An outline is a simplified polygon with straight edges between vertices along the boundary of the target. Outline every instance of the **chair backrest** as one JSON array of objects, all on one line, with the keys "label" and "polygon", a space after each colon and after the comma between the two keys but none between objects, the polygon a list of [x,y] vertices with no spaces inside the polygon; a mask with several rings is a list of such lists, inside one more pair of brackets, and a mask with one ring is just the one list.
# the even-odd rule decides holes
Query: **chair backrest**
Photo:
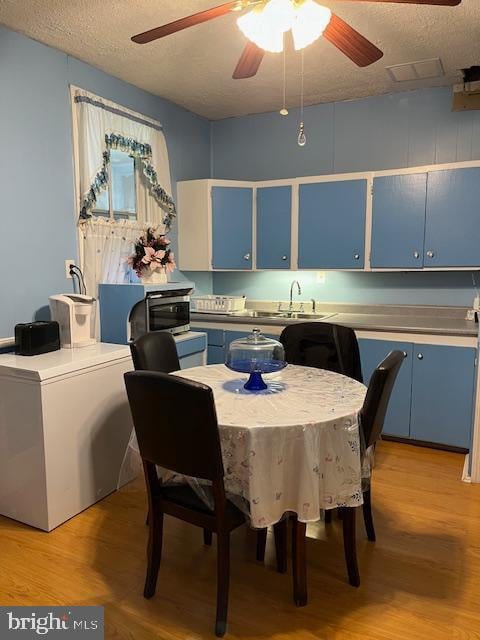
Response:
[{"label": "chair backrest", "polygon": [[124,377],[140,454],[143,460],[165,468],[176,473],[213,481],[223,478],[224,474],[216,413],[213,394],[211,388],[205,385],[179,377],[157,372],[143,371],[127,372]]},{"label": "chair backrest", "polygon": [[175,341],[171,333],[160,331],[147,333],[130,344],[133,363],[136,370],[144,370],[168,373],[179,370],[180,366]]},{"label": "chair backrest", "polygon": [[282,332],[280,339],[284,347],[286,359],[288,363],[325,369],[339,373],[363,382],[358,342],[354,331],[348,327],[320,322],[295,323],[286,327]]},{"label": "chair backrest", "polygon": [[360,421],[363,431],[365,442],[367,448],[377,441],[383,429],[385,417],[394,384],[401,366],[404,360],[405,356],[402,351],[392,351],[376,368],[373,373],[369,383],[367,392],[360,416]]}]

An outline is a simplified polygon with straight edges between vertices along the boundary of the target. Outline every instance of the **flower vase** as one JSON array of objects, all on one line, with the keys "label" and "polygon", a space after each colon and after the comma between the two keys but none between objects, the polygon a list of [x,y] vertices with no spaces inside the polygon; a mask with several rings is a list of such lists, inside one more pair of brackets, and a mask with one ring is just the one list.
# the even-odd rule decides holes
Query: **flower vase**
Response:
[{"label": "flower vase", "polygon": [[141,282],[144,284],[163,284],[167,283],[167,276],[166,269],[163,267],[152,270],[153,269],[148,268],[142,271]]}]

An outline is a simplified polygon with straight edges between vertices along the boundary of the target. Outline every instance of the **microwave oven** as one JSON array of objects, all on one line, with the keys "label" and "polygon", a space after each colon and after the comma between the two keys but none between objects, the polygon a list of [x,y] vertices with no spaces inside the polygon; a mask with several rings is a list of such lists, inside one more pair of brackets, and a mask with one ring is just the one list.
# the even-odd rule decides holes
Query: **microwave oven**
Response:
[{"label": "microwave oven", "polygon": [[158,291],[148,292],[143,300],[137,302],[131,310],[128,321],[128,332],[129,340],[133,341],[146,333],[157,331],[167,331],[173,334],[188,332],[190,328],[190,295],[191,289],[177,289],[179,290]]}]

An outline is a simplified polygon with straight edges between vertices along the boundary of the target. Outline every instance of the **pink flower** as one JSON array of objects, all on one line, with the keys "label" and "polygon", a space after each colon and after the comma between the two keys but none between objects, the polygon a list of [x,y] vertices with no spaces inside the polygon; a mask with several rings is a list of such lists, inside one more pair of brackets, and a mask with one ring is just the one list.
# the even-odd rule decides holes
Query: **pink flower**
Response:
[{"label": "pink flower", "polygon": [[145,256],[141,259],[144,264],[149,265],[152,270],[156,269],[161,264],[161,260],[165,257],[165,250],[160,250],[156,251],[151,247],[144,247]]}]

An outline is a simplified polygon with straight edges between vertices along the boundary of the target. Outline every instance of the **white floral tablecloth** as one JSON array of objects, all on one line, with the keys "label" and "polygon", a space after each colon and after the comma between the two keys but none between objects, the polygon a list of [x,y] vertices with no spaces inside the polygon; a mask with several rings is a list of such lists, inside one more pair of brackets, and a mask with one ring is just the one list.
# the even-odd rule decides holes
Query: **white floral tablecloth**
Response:
[{"label": "white floral tablecloth", "polygon": [[[366,393],[366,387],[353,379],[326,370],[290,365],[280,372],[264,376],[269,388],[261,393],[246,392],[242,387],[248,377],[231,371],[223,365],[212,365],[186,369],[174,374],[209,385],[213,390],[217,412],[225,472],[225,486],[230,498],[244,509],[249,509],[250,526],[261,528],[278,522],[285,512],[296,512],[300,521],[306,522],[320,520],[321,511],[339,506],[358,506],[362,504],[362,477],[358,415]],[[187,479],[199,493],[207,498],[200,483],[192,479]]]}]

